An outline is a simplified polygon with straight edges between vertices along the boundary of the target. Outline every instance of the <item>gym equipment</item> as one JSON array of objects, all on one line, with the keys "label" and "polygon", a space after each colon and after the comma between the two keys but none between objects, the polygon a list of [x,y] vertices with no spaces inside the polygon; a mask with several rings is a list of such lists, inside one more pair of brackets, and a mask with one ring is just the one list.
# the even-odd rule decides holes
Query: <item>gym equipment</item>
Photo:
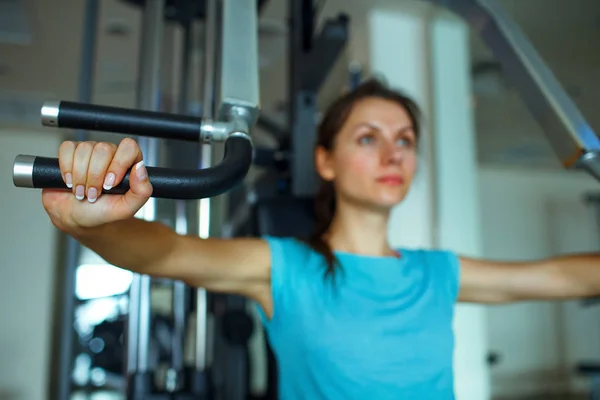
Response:
[{"label": "gym equipment", "polygon": [[[55,325],[54,336],[59,338],[53,351],[57,360],[56,376],[51,378],[51,393],[57,400],[70,399],[72,384],[73,348],[75,341],[73,323],[76,305],[74,292],[76,284],[76,269],[80,255],[81,246],[75,239],[69,236],[66,240],[66,250],[64,274],[62,282],[60,323]],[[83,25],[84,29],[81,48],[81,62],[78,86],[79,91],[78,98],[80,102],[90,102],[92,97],[95,59],[97,44],[97,37],[99,6],[99,0],[86,0],[85,4]],[[87,141],[87,132],[78,129],[74,138],[78,141]]]},{"label": "gym equipment", "polygon": [[[210,207],[209,198],[226,192],[243,180],[252,163],[253,147],[249,134],[259,115],[257,13],[264,1],[251,0],[240,3],[235,0],[179,0],[175,1],[151,0],[133,2],[143,8],[140,62],[138,79],[137,110],[90,104],[98,12],[98,0],[89,0],[86,4],[86,22],[79,102],[47,102],[42,108],[42,125],[51,127],[77,129],[77,141],[87,140],[87,130],[140,136],[139,141],[154,189],[152,197],[137,216],[147,220],[157,220],[158,199],[175,199],[174,228],[181,234],[195,234],[205,238],[209,235]],[[229,357],[239,371],[230,373],[221,393],[214,393],[210,367],[210,353],[207,342],[211,333],[208,325],[209,301],[203,289],[192,294],[182,282],[173,282],[173,317],[170,367],[164,377],[164,386],[156,387],[156,374],[151,365],[151,348],[161,343],[151,339],[158,328],[150,311],[151,278],[134,273],[129,292],[128,314],[126,322],[123,361],[126,371],[126,381],[112,387],[125,387],[126,398],[150,400],[224,397],[233,400],[246,398],[244,364],[234,357]],[[69,237],[60,338],[59,365],[53,395],[60,400],[70,398],[72,389],[73,346],[76,341],[73,333],[75,273],[82,247]],[[184,42],[177,114],[161,111],[161,66],[165,25],[165,19],[174,19],[183,28]],[[14,183],[17,187],[67,189],[60,176],[57,159],[20,155],[15,160],[13,171]],[[205,37],[203,116],[186,116],[192,45],[192,23],[194,18],[206,18],[204,26]],[[196,318],[194,364],[190,366],[184,364],[183,348],[186,320],[190,313],[192,301]],[[164,154],[158,150],[158,139],[176,139],[187,144],[183,148],[168,144],[173,168],[156,168]],[[228,335],[237,346],[248,336],[248,325],[235,314],[230,314],[225,325],[246,327],[242,336],[228,331]],[[212,166],[211,143],[224,142],[224,155],[221,164]],[[100,357],[100,364],[105,368],[114,369],[119,360]],[[124,193],[128,188],[128,177],[122,184],[104,193]],[[185,199],[202,199],[191,213]],[[197,224],[187,224],[190,219],[196,219]]]},{"label": "gym equipment", "polygon": [[287,124],[285,128],[262,113],[256,124],[274,138],[277,144],[274,149],[256,148],[253,164],[267,169],[266,173],[250,188],[239,186],[229,192],[229,220],[225,222],[224,231],[229,235],[237,236],[244,233],[253,235],[257,234],[249,221],[255,213],[255,205],[263,199],[290,197],[310,198],[316,194],[318,178],[314,165],[314,155],[313,148],[316,137],[317,119],[317,97],[325,80],[338,60],[349,40],[350,19],[344,12],[332,18],[324,19],[321,30],[316,32],[318,7],[313,0],[288,0],[288,17],[289,23],[287,68],[288,72],[288,85]]},{"label": "gym equipment", "polygon": [[585,170],[595,178],[600,181],[600,140],[571,99],[518,26],[495,0],[424,0],[448,9],[467,21],[473,30],[479,34],[492,51],[502,66],[507,77],[512,80],[532,114],[540,125],[555,153],[565,168],[580,168]]},{"label": "gym equipment", "polygon": [[[154,162],[145,152],[149,178],[154,188],[153,198],[188,199],[199,199],[217,196],[229,190],[242,181],[251,166],[253,147],[248,135],[251,127],[255,124],[259,112],[257,14],[256,1],[245,2],[240,6],[234,6],[230,0],[224,2],[222,40],[220,44],[221,58],[219,105],[217,120],[190,117],[144,110],[153,109],[154,95],[151,89],[156,85],[159,66],[153,71],[142,63],[139,109],[128,109],[62,101],[47,103],[42,107],[42,125],[52,127],[82,129],[157,138],[187,140],[200,142],[225,141],[225,155],[221,163],[213,167],[195,170],[183,170],[153,167]],[[19,154],[15,159],[13,171],[13,180],[16,187],[68,189],[61,176],[57,159]],[[160,60],[161,27],[163,22],[164,1],[147,1],[145,10],[144,27],[147,31],[145,36],[156,40],[143,42],[142,57],[150,62]],[[121,194],[129,190],[128,173],[122,183],[114,188],[102,193]],[[150,91],[147,96],[144,90]]]},{"label": "gym equipment", "polygon": [[316,8],[312,1],[299,1],[293,0],[288,3],[290,12],[289,69],[289,125],[292,151],[295,156],[291,158],[291,171],[292,175],[291,188],[293,193],[297,196],[310,196],[315,194],[318,186],[318,176],[314,167],[314,153],[313,149],[316,138],[317,95],[325,79],[334,65],[348,40],[348,29],[349,19],[347,15],[341,13],[337,18],[326,20],[320,33],[315,36],[314,32]]},{"label": "gym equipment", "polygon": [[[116,321],[104,321],[94,327],[91,337],[86,344],[90,351],[93,355],[92,360],[92,365],[99,367],[110,373],[119,374],[122,372],[124,366],[123,351],[123,344],[121,340],[123,333],[124,319],[120,319]],[[95,348],[95,343],[101,343],[102,347],[97,349]]]},{"label": "gym equipment", "polygon": [[[231,187],[242,182],[252,163],[252,146],[248,137],[243,131],[235,131],[228,134],[225,144],[225,156],[220,164],[214,167],[195,171],[171,169],[155,167],[147,167],[150,181],[154,188],[152,197],[157,198],[182,199],[200,199],[220,195],[231,189]],[[17,186],[37,188],[67,189],[60,173],[58,159],[54,158],[20,155],[15,161]],[[129,171],[121,183],[110,190],[101,190],[105,194],[123,194],[129,190]]]},{"label": "gym equipment", "polygon": [[[226,138],[224,161],[220,164],[224,173],[232,175],[224,165],[229,153],[227,142],[232,136],[225,136],[241,126],[243,130],[255,122],[258,114],[257,8],[255,0],[240,4],[231,0],[223,2],[220,10],[216,0],[205,1],[205,54],[203,112],[202,125],[192,135],[196,141],[204,134],[203,142]],[[208,347],[211,332],[209,328],[209,298],[203,289],[196,290],[194,294],[196,322],[194,364],[191,371],[183,366],[182,351],[181,347],[186,309],[184,304],[187,291],[182,283],[176,281],[174,291],[175,329],[173,337],[174,349],[172,356],[172,368],[167,377],[166,392],[176,398],[212,398],[220,396],[230,399],[243,399],[246,393],[226,393],[230,387],[243,389],[244,372],[227,380],[225,388],[216,388],[215,369],[211,370],[210,359],[211,351]],[[148,310],[138,317],[130,313],[130,320],[135,329],[139,320],[138,350],[129,355],[128,365],[131,378],[127,398],[138,399],[160,398],[161,394],[151,393],[150,370],[147,359],[149,325],[141,325],[147,318]],[[206,191],[197,209],[199,225],[196,234],[202,237],[208,237],[211,203],[205,202],[210,194]],[[202,146],[199,162],[200,171],[214,171],[220,166],[212,167],[212,155],[209,146]],[[185,222],[185,214],[182,210],[182,203],[178,202],[178,216],[175,229],[181,234],[190,229]],[[221,194],[234,182],[221,180]],[[141,304],[149,304],[147,291],[139,296]],[[251,158],[244,158],[244,176],[250,166]],[[182,81],[181,97],[185,95],[184,83]],[[136,369],[136,356],[141,357]],[[180,100],[180,107],[186,102]],[[249,150],[245,156],[252,155]],[[220,58],[216,56],[220,49]],[[220,65],[220,72],[215,65]],[[220,37],[221,43],[216,42]]]}]

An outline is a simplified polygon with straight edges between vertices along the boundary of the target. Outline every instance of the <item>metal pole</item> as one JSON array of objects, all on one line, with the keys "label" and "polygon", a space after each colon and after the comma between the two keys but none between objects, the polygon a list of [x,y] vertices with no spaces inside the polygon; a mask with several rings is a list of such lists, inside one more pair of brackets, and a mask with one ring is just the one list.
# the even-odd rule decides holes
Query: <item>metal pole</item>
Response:
[{"label": "metal pole", "polygon": [[193,37],[192,36],[193,26],[193,21],[189,20],[184,23],[182,27],[183,31],[183,48],[182,61],[179,82],[178,105],[178,112],[181,114],[188,114],[189,90],[189,84],[190,68],[192,60]]},{"label": "metal pole", "polygon": [[[72,236],[67,236],[66,266],[64,274],[64,286],[62,302],[61,329],[59,348],[58,375],[58,384],[55,395],[57,400],[69,400],[72,387],[72,378],[74,331],[73,325],[74,321],[75,302],[76,270],[78,268],[81,246]],[[95,60],[96,53],[99,4],[98,0],[87,0],[85,4],[83,24],[83,36],[81,44],[81,62],[78,89],[78,99],[82,102],[91,102],[92,98]],[[80,130],[76,132],[76,141],[83,141],[87,140],[88,133]]]},{"label": "metal pole", "polygon": [[[215,69],[216,41],[218,37],[218,15],[217,0],[206,0],[204,61],[203,94],[203,117],[213,119],[215,115],[215,86],[216,78]],[[205,372],[207,365],[207,298],[206,291],[200,287],[197,291],[196,302],[196,341],[195,364],[196,372]],[[211,204],[208,198],[199,201],[198,210],[199,236],[204,239],[209,237]],[[209,168],[212,163],[212,147],[204,143],[201,148],[200,168]]]},{"label": "metal pole", "polygon": [[[167,382],[167,391],[174,392],[178,390],[182,387],[182,383],[184,364],[183,346],[185,333],[185,321],[187,314],[187,297],[188,291],[184,282],[178,281],[173,282],[173,316],[174,322],[172,342],[172,349],[171,366]],[[187,223],[186,202],[179,199],[176,203],[176,211],[175,230],[180,234],[186,234],[190,231]]]},{"label": "metal pole", "polygon": [[314,7],[314,0],[290,0],[288,9],[290,25],[288,43],[288,97],[290,101],[288,113],[291,136],[291,145],[293,153],[300,156],[292,157],[292,191],[295,196],[313,196],[318,186],[317,174],[314,168],[314,154],[312,147],[316,136],[317,88],[308,88],[303,85],[303,76],[302,72],[306,70],[304,63],[309,59],[305,56],[312,50],[312,39],[314,24],[314,17],[313,13]]},{"label": "metal pole", "polygon": [[[185,325],[188,308],[187,304],[188,290],[184,282],[179,281],[175,281],[173,285],[173,310],[174,326],[173,331],[171,369],[169,379],[172,382],[167,384],[167,389],[172,392],[181,388],[183,375],[184,363],[183,347],[185,332]],[[178,90],[178,102],[177,107],[180,114],[187,114],[188,108],[188,88],[192,49],[192,20],[184,21],[183,27],[183,45]],[[189,234],[190,229],[187,222],[188,214],[186,206],[188,202],[181,200],[177,200],[175,205],[176,209],[175,228],[178,233],[183,235]]]},{"label": "metal pole", "polygon": [[[165,0],[147,0],[144,6],[141,39],[141,49],[139,67],[137,101],[137,108],[145,110],[156,111],[160,110],[161,82],[160,76],[163,41],[164,20],[163,16],[165,4]],[[127,349],[127,371],[129,375],[135,375],[133,385],[133,397],[148,390],[149,381],[146,377],[149,371],[150,300],[151,279],[149,276],[135,274],[133,280],[130,292],[130,310],[128,322]],[[158,159],[158,139],[140,137],[138,141],[143,152],[146,165],[156,167]],[[152,197],[140,211],[137,216],[149,221],[156,220],[156,200]]]},{"label": "metal pole", "polygon": [[[219,101],[218,114],[219,118],[229,118],[243,116],[249,130],[256,122],[260,108],[258,50],[258,20],[256,0],[248,0],[241,2],[234,0],[224,0],[222,4],[221,33],[220,41],[219,90]],[[219,354],[219,359],[223,359],[225,365],[223,395],[225,399],[245,399],[247,387],[247,363],[242,341],[229,340],[224,349],[223,354]],[[246,316],[243,310],[246,301],[237,296],[227,296],[224,319]],[[241,312],[238,316],[234,315],[236,309]]]}]

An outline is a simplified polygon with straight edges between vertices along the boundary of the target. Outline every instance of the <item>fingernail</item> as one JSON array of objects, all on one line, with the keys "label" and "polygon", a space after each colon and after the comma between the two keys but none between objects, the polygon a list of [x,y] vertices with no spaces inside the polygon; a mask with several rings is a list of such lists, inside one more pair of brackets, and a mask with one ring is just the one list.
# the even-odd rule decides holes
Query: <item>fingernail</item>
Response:
[{"label": "fingernail", "polygon": [[68,188],[72,188],[72,175],[71,173],[67,173],[65,176],[65,182]]},{"label": "fingernail", "polygon": [[104,182],[103,187],[105,190],[109,190],[113,187],[115,180],[115,176],[113,173],[109,173],[106,177]]},{"label": "fingernail", "polygon": [[85,191],[85,188],[82,186],[80,185],[76,187],[76,198],[79,200],[83,200]]},{"label": "fingernail", "polygon": [[146,168],[143,161],[140,161],[140,162],[136,164],[136,172],[138,179],[142,180],[142,181],[146,179],[148,177]]},{"label": "fingernail", "polygon": [[94,203],[97,199],[98,194],[96,188],[90,188],[89,187],[87,195],[89,203]]}]

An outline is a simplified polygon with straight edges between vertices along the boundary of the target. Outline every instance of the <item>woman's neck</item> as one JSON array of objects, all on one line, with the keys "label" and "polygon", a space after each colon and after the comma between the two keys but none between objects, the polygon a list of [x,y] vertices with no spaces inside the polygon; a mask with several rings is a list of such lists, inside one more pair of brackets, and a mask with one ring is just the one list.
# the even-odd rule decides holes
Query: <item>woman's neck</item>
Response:
[{"label": "woman's neck", "polygon": [[377,210],[366,210],[364,206],[347,204],[338,204],[335,216],[325,238],[334,251],[338,251],[373,256],[391,256],[396,255],[395,251],[390,247],[387,238],[387,231],[389,215],[389,211]]}]

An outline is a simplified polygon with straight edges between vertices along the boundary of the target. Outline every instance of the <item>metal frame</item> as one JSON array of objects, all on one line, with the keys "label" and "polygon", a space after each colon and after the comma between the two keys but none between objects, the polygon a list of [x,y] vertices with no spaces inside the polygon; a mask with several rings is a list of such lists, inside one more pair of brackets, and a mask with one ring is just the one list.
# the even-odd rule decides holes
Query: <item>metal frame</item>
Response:
[{"label": "metal frame", "polygon": [[[151,393],[152,383],[149,361],[149,354],[151,323],[151,307],[150,300],[152,280],[150,276],[134,274],[130,289],[128,322],[126,338],[127,358],[126,366],[128,375],[127,384],[127,395],[134,399],[144,399]],[[154,0],[145,2],[143,11],[141,41],[141,50],[138,77],[138,90],[136,102],[138,109],[152,111],[161,111],[161,69],[164,29],[164,16],[165,0]],[[156,166],[159,162],[158,139],[141,137],[137,140],[144,155],[145,163],[149,166]],[[151,198],[138,213],[137,217],[149,221],[156,220],[156,199]]]},{"label": "metal frame", "polygon": [[[148,0],[143,2],[141,49],[136,110],[91,105],[92,77],[95,52],[95,38],[98,21],[98,0],[87,1],[80,93],[81,103],[59,102],[45,104],[42,110],[42,125],[73,129],[91,128],[98,131],[143,135],[137,139],[143,151],[151,182],[153,172],[160,169],[151,167],[161,163],[164,152],[158,150],[158,140],[171,138],[163,127],[173,131],[178,138],[199,142],[203,151],[191,157],[201,161],[192,166],[206,171],[206,180],[213,170],[217,176],[218,168],[213,168],[209,142],[225,140],[225,149],[228,142],[241,144],[246,160],[250,166],[251,141],[247,134],[256,121],[259,111],[258,60],[258,9],[265,1],[250,0],[241,5],[235,0],[207,0],[208,33],[206,37],[207,57],[204,88],[205,118],[199,119],[161,112],[161,69],[167,0]],[[197,336],[196,358],[190,381],[185,382],[182,344],[175,347],[164,393],[154,393],[149,353],[151,324],[150,295],[152,280],[149,276],[135,274],[129,292],[130,301],[126,332],[126,398],[146,400],[164,398],[178,399],[211,397],[208,375],[207,326],[206,292],[199,290],[196,297]],[[62,351],[59,362],[60,383],[56,389],[56,397],[60,400],[70,398],[73,354],[73,322],[75,275],[81,246],[72,239],[68,247],[65,297],[63,301],[62,331],[60,335]],[[16,186],[62,188],[55,159],[21,155],[16,158],[13,179]],[[191,20],[179,21],[184,24],[185,38],[179,93],[179,114],[185,113],[188,94],[187,90],[191,47]],[[186,318],[188,290],[182,282],[173,282],[175,331],[173,340],[181,342]],[[210,209],[209,194],[201,197],[196,212],[198,216],[198,236],[209,236]],[[180,233],[192,232],[186,221],[186,203],[178,200],[173,218],[176,231]],[[157,221],[157,198],[153,196],[135,217],[150,221]],[[228,178],[215,177],[214,182],[226,189]],[[244,370],[231,377],[245,379]],[[85,132],[79,131],[78,140],[86,140]],[[44,165],[44,176],[40,175],[39,165]],[[144,135],[144,126],[154,133]],[[243,398],[245,394],[238,392],[236,398]],[[221,81],[217,92],[214,82]],[[186,197],[167,197],[179,200]],[[25,158],[30,164],[22,164]],[[182,179],[174,175],[170,179]],[[219,61],[218,69],[213,62]]]},{"label": "metal frame", "polygon": [[495,0],[424,0],[448,9],[463,18],[481,37],[493,52],[501,64],[507,76],[513,80],[523,99],[542,129],[557,156],[565,168],[583,168],[600,181],[600,140],[569,96],[518,26]]},{"label": "metal frame", "polygon": [[258,69],[258,20],[256,0],[235,1],[231,0],[223,0],[222,22],[223,26],[221,41],[221,65],[219,101],[219,107],[217,113],[222,121],[237,117],[242,117],[248,125],[253,126],[258,116],[260,100],[259,94]]},{"label": "metal frame", "polygon": [[271,118],[263,114],[258,117],[257,126],[263,129],[274,137],[278,145],[276,149],[255,148],[253,164],[269,170],[254,185],[250,192],[230,198],[230,220],[224,225],[228,235],[235,236],[248,233],[250,223],[248,222],[256,203],[264,199],[282,196],[310,197],[314,195],[317,189],[317,175],[314,164],[314,144],[316,137],[317,96],[322,86],[345,47],[349,39],[349,18],[344,14],[340,14],[337,18],[327,19],[319,33],[314,31],[317,9],[314,0],[289,0],[288,5],[290,26],[288,41],[288,124],[285,128]]},{"label": "metal frame", "polygon": [[317,189],[318,178],[314,165],[314,153],[313,148],[316,136],[317,95],[322,85],[348,41],[348,17],[341,15],[336,19],[331,19],[326,21],[321,32],[315,36],[314,31],[316,8],[313,0],[289,0],[290,33],[288,50],[289,54],[288,62],[289,74],[289,121],[292,153],[299,156],[291,157],[292,193],[297,196],[307,196],[314,195]]},{"label": "metal frame", "polygon": [[[76,297],[75,299],[76,271],[80,259],[81,246],[75,239],[69,236],[66,240],[66,254],[64,274],[62,284],[64,285],[62,291],[59,337],[57,352],[58,360],[58,376],[50,381],[55,385],[51,391],[51,398],[58,400],[69,399],[72,389],[72,372],[73,368],[75,335],[73,324],[75,313]],[[99,0],[86,0],[84,11],[83,25],[84,29],[82,41],[79,82],[78,87],[78,100],[82,102],[90,102],[93,94],[94,72],[97,44],[97,36],[99,9]],[[87,141],[88,133],[83,130],[76,130],[75,141]]]},{"label": "metal frame", "polygon": [[[219,4],[217,0],[205,0],[204,52],[203,101],[202,114],[204,120],[213,120],[215,117],[217,65],[216,48],[219,32],[222,26],[219,20]],[[208,331],[208,298],[206,290],[202,288],[197,288],[194,299],[196,318],[195,341],[195,360],[190,391],[195,395],[208,399],[208,394],[212,391],[208,368],[208,336],[213,333]],[[211,199],[202,199],[197,203],[196,212],[198,229],[196,233],[200,238],[208,238],[212,212]],[[200,168],[208,168],[212,163],[212,148],[204,143],[199,149]]]}]

